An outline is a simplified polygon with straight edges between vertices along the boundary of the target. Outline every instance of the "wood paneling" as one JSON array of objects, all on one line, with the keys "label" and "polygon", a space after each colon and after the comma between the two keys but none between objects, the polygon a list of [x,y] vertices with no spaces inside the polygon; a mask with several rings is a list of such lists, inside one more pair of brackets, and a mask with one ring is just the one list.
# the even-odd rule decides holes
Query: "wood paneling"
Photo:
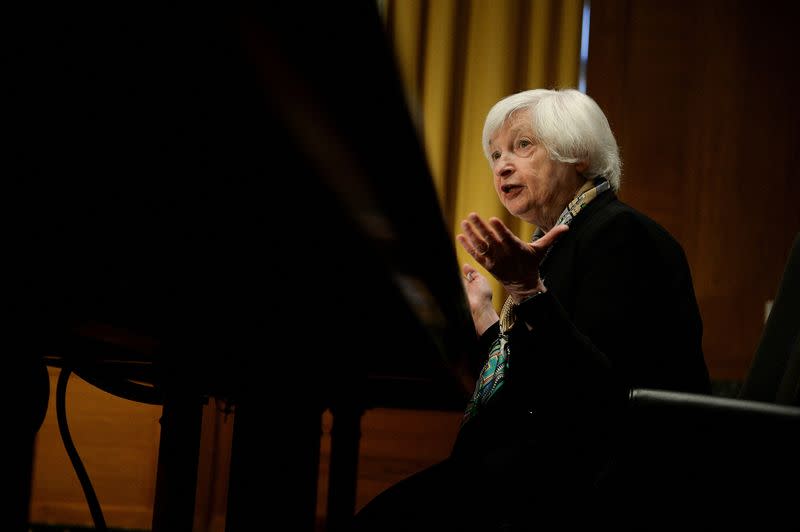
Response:
[{"label": "wood paneling", "polygon": [[[449,455],[462,416],[461,412],[410,410],[377,408],[366,411],[362,419],[357,478],[356,510],[360,509],[377,495],[397,482],[445,458]],[[330,411],[323,413],[323,432],[321,446],[317,516],[320,530],[324,530],[328,484],[328,462],[330,458],[330,432],[332,421]]]},{"label": "wood paneling", "polygon": [[659,0],[592,0],[587,92],[605,109],[620,144],[624,166],[621,198],[659,221],[683,244],[690,263],[704,323],[704,350],[714,380],[741,380],[746,374],[763,328],[765,302],[773,298],[792,241],[800,226],[798,151],[800,111],[794,92],[800,80],[796,66],[795,26],[797,9],[792,3],[752,1],[702,0],[694,3]]},{"label": "wood paneling", "polygon": [[[109,394],[73,375],[68,382],[65,404],[70,434],[100,502],[106,522],[111,527],[149,529],[151,524],[159,434],[160,407],[137,403]],[[77,476],[65,450],[57,424],[55,395],[58,370],[50,367],[51,385],[50,401],[47,414],[36,440],[30,519],[31,523],[93,526],[91,515]]]},{"label": "wood paneling", "polygon": [[[161,407],[132,401],[110,394],[72,374],[68,383],[65,402],[69,431],[98,498],[107,525],[112,528],[149,530],[152,523],[160,430]],[[59,369],[49,368],[51,388],[48,412],[36,438],[29,522],[36,524],[93,526],[89,508],[77,476],[65,450],[57,422],[55,393]],[[233,418],[224,414],[215,400],[211,398],[204,410],[198,480],[196,524],[195,532],[222,532],[224,525],[225,502]]]},{"label": "wood paneling", "polygon": [[359,480],[357,496],[357,508],[361,507],[379,493],[392,484],[443,459],[448,456],[455,438],[462,415],[461,412],[417,411],[390,409],[374,409],[366,412],[362,420],[362,437],[359,464]]},{"label": "wood paneling", "polygon": [[[149,530],[152,524],[153,502],[158,455],[160,406],[138,403],[112,395],[73,375],[68,384],[65,404],[70,432],[98,497],[107,525],[113,528]],[[446,457],[454,440],[461,417],[461,412],[419,411],[392,409],[371,409],[363,416],[356,500],[357,509],[394,483]],[[36,439],[30,523],[92,527],[93,523],[82,489],[64,448],[57,424],[55,398],[58,369],[50,367],[51,395],[47,415]],[[223,404],[211,398],[204,411],[194,532],[224,532],[228,474],[235,413],[226,414]],[[317,519],[322,530],[326,514],[330,444],[331,414],[327,410],[322,417],[322,429]]]}]

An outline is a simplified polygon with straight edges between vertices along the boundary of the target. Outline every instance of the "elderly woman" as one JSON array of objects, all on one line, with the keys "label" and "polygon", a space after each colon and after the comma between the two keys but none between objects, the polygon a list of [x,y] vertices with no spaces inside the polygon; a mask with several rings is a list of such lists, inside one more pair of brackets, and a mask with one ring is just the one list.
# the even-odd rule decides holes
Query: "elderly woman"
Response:
[{"label": "elderly woman", "polygon": [[482,140],[499,200],[512,215],[537,226],[531,243],[519,239],[497,218],[484,219],[472,212],[464,222],[457,240],[472,257],[502,285],[508,295],[498,316],[488,280],[470,264],[463,265],[464,282],[477,335],[486,356],[450,458],[401,482],[379,495],[358,514],[357,530],[528,530],[539,520],[557,515],[562,519],[585,517],[587,502],[597,503],[606,475],[613,469],[611,445],[617,428],[616,414],[631,387],[710,393],[710,382],[701,347],[702,326],[688,264],[681,246],[663,227],[617,198],[622,169],[617,144],[604,114],[592,98],[578,91],[537,89],[517,93],[500,100],[487,114]]}]

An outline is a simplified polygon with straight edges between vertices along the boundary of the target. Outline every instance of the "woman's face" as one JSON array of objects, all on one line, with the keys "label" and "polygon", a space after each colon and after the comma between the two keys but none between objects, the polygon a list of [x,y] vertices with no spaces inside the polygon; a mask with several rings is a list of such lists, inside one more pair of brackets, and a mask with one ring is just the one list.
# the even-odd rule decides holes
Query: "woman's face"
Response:
[{"label": "woman's face", "polygon": [[513,215],[546,231],[553,227],[559,215],[572,199],[585,180],[578,172],[576,165],[551,160],[545,148],[535,139],[530,122],[530,111],[524,111],[511,116],[506,122],[490,139],[490,157],[495,190],[502,204]]}]

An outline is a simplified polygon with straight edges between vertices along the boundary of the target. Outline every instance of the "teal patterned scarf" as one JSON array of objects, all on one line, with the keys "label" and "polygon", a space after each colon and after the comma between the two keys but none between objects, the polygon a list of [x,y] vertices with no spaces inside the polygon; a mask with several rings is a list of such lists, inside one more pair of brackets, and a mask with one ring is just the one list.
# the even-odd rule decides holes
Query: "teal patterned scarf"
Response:
[{"label": "teal patterned scarf", "polygon": [[[501,323],[510,325],[504,327],[489,349],[489,355],[478,377],[473,395],[467,404],[461,424],[462,426],[478,412],[504,384],[506,372],[509,368],[510,351],[508,339],[508,332],[513,326],[514,302],[509,296],[505,302],[501,311]],[[579,189],[575,198],[571,201],[558,218],[556,225],[563,224],[569,225],[578,213],[589,203],[600,194],[610,188],[609,183],[603,177],[599,177],[588,182]],[[544,233],[541,228],[537,228],[532,238],[532,242],[541,237]]]}]

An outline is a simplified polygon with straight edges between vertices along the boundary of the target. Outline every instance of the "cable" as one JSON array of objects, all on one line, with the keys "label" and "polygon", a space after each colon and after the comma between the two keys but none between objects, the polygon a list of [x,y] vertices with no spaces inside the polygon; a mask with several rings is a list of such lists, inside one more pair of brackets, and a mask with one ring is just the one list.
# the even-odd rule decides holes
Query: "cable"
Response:
[{"label": "cable", "polygon": [[72,440],[67,423],[65,402],[67,382],[72,371],[67,367],[62,367],[58,379],[56,391],[56,407],[59,430],[67,453],[76,472],[88,504],[96,530],[102,532],[108,531],[100,505],[93,487],[83,464]]}]

